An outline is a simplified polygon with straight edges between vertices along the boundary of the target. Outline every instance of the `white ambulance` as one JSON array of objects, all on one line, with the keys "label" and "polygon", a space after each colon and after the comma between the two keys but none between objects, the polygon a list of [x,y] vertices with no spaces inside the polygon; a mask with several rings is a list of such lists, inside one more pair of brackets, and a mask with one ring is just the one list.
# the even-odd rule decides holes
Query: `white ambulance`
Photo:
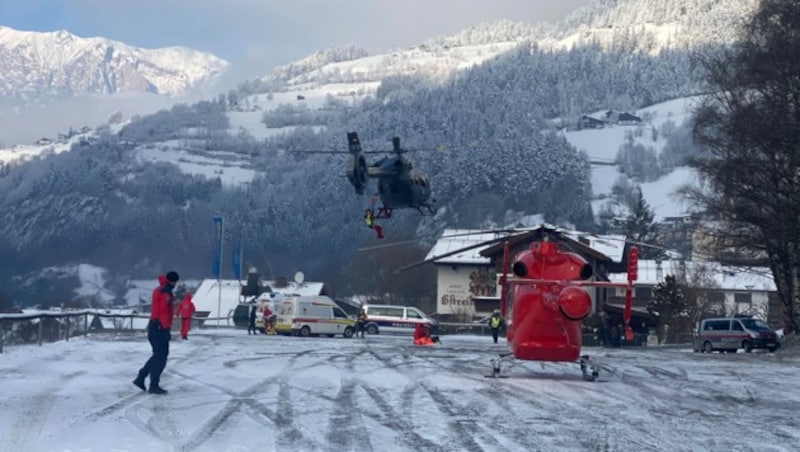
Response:
[{"label": "white ambulance", "polygon": [[276,334],[297,335],[304,337],[312,335],[325,335],[332,337],[340,334],[348,339],[354,335],[354,322],[333,300],[326,296],[285,296],[278,309],[275,327]]}]

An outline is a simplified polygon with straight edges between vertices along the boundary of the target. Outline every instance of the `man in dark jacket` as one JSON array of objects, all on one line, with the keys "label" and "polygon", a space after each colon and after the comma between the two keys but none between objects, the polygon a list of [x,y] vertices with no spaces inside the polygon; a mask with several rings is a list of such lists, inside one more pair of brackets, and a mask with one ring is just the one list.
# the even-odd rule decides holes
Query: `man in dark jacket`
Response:
[{"label": "man in dark jacket", "polygon": [[180,276],[174,271],[169,271],[165,277],[159,276],[159,286],[153,291],[150,318],[147,329],[148,333],[148,339],[152,348],[152,355],[141,369],[133,384],[145,391],[145,379],[149,374],[150,378],[149,393],[162,395],[168,392],[160,387],[160,377],[166,365],[168,355],[172,321],[174,314],[174,297],[173,293],[174,287]]}]

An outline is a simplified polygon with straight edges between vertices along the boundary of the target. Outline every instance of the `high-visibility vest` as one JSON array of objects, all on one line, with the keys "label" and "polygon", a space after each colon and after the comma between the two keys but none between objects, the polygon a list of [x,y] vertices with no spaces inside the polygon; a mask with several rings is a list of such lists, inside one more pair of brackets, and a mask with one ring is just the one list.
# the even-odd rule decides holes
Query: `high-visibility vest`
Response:
[{"label": "high-visibility vest", "polygon": [[490,319],[490,326],[493,328],[499,328],[502,319],[498,316],[492,316]]}]

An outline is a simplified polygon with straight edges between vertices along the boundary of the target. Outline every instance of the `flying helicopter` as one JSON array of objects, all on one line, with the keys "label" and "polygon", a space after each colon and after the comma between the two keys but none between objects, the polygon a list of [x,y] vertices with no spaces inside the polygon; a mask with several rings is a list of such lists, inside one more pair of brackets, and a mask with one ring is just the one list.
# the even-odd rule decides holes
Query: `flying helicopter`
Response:
[{"label": "flying helicopter", "polygon": [[[364,195],[368,187],[370,178],[377,178],[377,194],[381,203],[375,218],[390,218],[394,209],[415,209],[423,215],[432,215],[436,212],[435,201],[432,197],[432,188],[428,175],[422,171],[414,170],[411,162],[404,154],[410,151],[401,147],[399,137],[392,137],[392,151],[363,151],[357,132],[347,132],[348,152],[352,157],[346,170],[346,175],[357,195]],[[394,155],[384,157],[372,163],[367,163],[366,154],[385,154],[390,152]],[[346,153],[334,151],[302,151],[302,153]]]},{"label": "flying helicopter", "polygon": [[[501,287],[500,310],[507,323],[506,337],[511,351],[491,360],[492,374],[488,377],[501,377],[501,367],[504,362],[514,359],[548,362],[574,362],[579,363],[584,379],[595,382],[599,374],[599,367],[587,354],[581,354],[582,338],[582,322],[591,312],[591,299],[584,287],[625,288],[625,303],[623,311],[624,332],[626,340],[633,340],[633,331],[630,325],[633,287],[637,278],[638,258],[638,246],[630,246],[627,261],[627,283],[619,283],[591,280],[595,270],[583,257],[569,249],[569,242],[562,231],[549,225],[541,225],[536,231],[510,232],[500,237],[437,255],[422,261],[400,268],[398,272],[472,249],[483,247],[482,255],[489,251],[488,247],[501,246],[503,250],[499,281]],[[519,237],[536,232],[528,249],[517,249],[516,244],[520,242]]]},{"label": "flying helicopter", "polygon": [[360,195],[364,194],[369,178],[378,178],[378,194],[382,203],[375,218],[390,218],[394,209],[411,208],[417,209],[422,215],[433,215],[435,210],[431,184],[427,174],[423,172],[414,170],[411,161],[403,155],[408,151],[400,147],[400,137],[392,138],[394,156],[383,158],[374,163],[367,165],[364,154],[382,153],[378,151],[363,151],[357,132],[348,132],[347,136],[349,149],[352,159],[346,173],[348,178],[356,193]]}]

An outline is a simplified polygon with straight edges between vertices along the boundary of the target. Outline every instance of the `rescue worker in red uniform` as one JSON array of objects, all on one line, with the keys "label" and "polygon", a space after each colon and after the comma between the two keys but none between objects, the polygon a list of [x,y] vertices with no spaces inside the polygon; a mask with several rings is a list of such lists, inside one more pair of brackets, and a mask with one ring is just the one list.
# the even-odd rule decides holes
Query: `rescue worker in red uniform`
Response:
[{"label": "rescue worker in red uniform", "polygon": [[191,324],[191,318],[196,309],[192,301],[192,297],[190,293],[186,293],[183,299],[178,306],[177,313],[181,320],[181,328],[180,332],[182,340],[187,340]]},{"label": "rescue worker in red uniform", "polygon": [[160,385],[160,377],[166,365],[169,349],[169,343],[171,336],[171,327],[174,314],[174,297],[173,293],[174,287],[179,279],[179,274],[171,270],[163,278],[159,276],[159,286],[152,292],[151,314],[147,329],[148,337],[152,350],[152,355],[140,370],[132,384],[146,391],[145,380],[149,374],[150,380],[149,393],[163,395],[168,393]]},{"label": "rescue worker in red uniform", "polygon": [[273,334],[272,327],[272,321],[273,313],[268,305],[264,305],[263,310],[263,322],[264,334]]},{"label": "rescue worker in red uniform", "polygon": [[423,323],[419,323],[415,328],[413,337],[413,341],[414,345],[420,345],[429,346],[434,344],[428,325]]}]

